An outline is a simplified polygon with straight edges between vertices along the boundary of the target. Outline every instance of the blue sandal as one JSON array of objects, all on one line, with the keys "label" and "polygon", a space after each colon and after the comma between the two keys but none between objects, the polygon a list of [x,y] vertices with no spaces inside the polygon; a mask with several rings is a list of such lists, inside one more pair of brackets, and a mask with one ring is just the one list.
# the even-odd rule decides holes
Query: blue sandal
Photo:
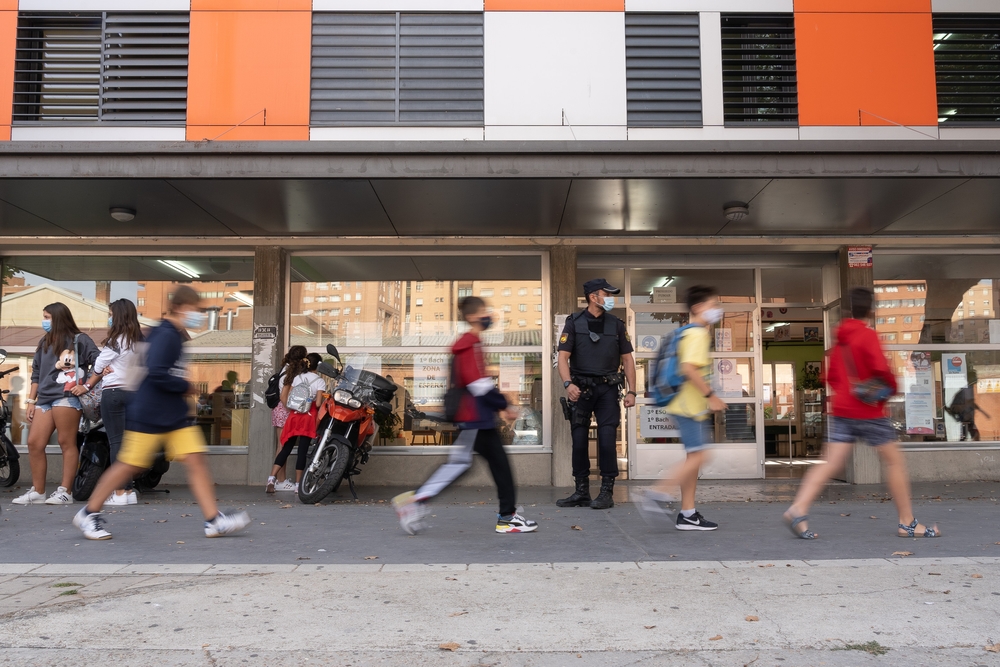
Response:
[{"label": "blue sandal", "polygon": [[801,530],[797,530],[797,526],[802,523],[808,521],[808,515],[804,515],[797,517],[790,517],[786,515],[783,518],[791,531],[797,538],[809,540],[817,539],[818,535],[814,532],[807,529]]},{"label": "blue sandal", "polygon": [[907,532],[906,535],[899,535],[898,532],[896,536],[910,538],[922,538],[920,537],[934,538],[941,537],[936,527],[925,527],[924,533],[920,535],[915,534],[915,531],[918,525],[918,522],[915,518],[908,526],[901,523],[897,527]]}]

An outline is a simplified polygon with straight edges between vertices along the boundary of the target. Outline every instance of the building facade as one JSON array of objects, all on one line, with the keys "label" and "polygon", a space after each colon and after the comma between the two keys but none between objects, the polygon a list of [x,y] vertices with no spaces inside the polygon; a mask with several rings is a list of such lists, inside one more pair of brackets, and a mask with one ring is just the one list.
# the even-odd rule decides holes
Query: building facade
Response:
[{"label": "building facade", "polygon": [[[0,256],[3,262],[0,344],[23,369],[9,384],[18,411],[36,335],[30,310],[42,296],[73,301],[95,340],[102,336],[100,309],[113,298],[132,298],[146,321],[159,318],[178,283],[201,292],[210,315],[205,330],[191,332],[192,371],[200,391],[198,421],[212,444],[213,469],[219,481],[254,484],[264,479],[274,452],[274,433],[262,397],[267,378],[292,343],[320,352],[333,343],[347,362],[384,374],[400,387],[395,413],[360,481],[373,484],[413,485],[444,458],[454,430],[421,416],[440,408],[450,344],[464,329],[456,304],[470,294],[487,299],[497,323],[485,338],[487,361],[501,388],[522,407],[519,419],[503,428],[520,483],[566,485],[570,482],[569,430],[561,415],[552,350],[566,316],[579,308],[583,282],[598,275],[623,288],[616,309],[635,342],[640,391],[661,336],[684,322],[683,293],[694,283],[717,285],[727,314],[713,337],[714,383],[729,407],[712,421],[717,450],[706,477],[752,478],[793,472],[816,458],[825,412],[818,374],[840,314],[841,295],[855,285],[876,290],[876,326],[900,384],[889,410],[917,479],[1000,478],[1000,320],[995,286],[1000,277],[1000,233],[995,214],[1000,170],[1000,7],[985,0],[58,0],[0,0]],[[621,471],[634,479],[652,478],[683,455],[675,428],[641,391],[638,406],[624,411],[618,438]],[[853,481],[877,481],[874,457],[861,449],[846,476]]]}]

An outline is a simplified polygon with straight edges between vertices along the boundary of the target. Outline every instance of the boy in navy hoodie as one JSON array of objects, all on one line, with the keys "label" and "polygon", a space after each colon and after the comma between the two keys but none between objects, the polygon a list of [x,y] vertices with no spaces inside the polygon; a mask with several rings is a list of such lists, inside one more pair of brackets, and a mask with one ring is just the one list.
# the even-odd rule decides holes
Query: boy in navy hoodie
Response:
[{"label": "boy in navy hoodie", "polygon": [[470,468],[474,451],[486,459],[497,488],[499,506],[496,533],[525,533],[537,530],[537,523],[524,518],[515,510],[516,491],[509,461],[496,426],[497,414],[502,411],[507,419],[517,418],[516,409],[509,407],[506,398],[496,387],[492,378],[486,375],[480,336],[493,323],[482,298],[471,296],[462,300],[459,309],[471,329],[458,339],[452,348],[455,385],[464,389],[456,419],[460,431],[447,463],[438,468],[419,490],[402,494],[392,499],[402,526],[407,533],[414,534],[425,527],[426,502],[442,491]]},{"label": "boy in navy hoodie", "polygon": [[214,485],[206,459],[207,448],[203,434],[192,422],[186,397],[196,391],[186,378],[186,365],[182,351],[187,329],[197,329],[204,325],[205,316],[200,307],[200,297],[190,286],[180,285],[170,300],[169,312],[160,323],[146,338],[146,374],[131,400],[126,412],[126,428],[117,461],[102,475],[87,504],[73,519],[73,524],[82,531],[87,540],[109,540],[113,536],[104,527],[105,521],[101,512],[102,504],[115,489],[121,488],[138,474],[151,467],[158,452],[165,448],[168,459],[181,460],[186,468],[190,489],[205,516],[205,537],[217,537],[241,530],[251,521],[245,512],[229,515],[219,512],[216,503]]}]

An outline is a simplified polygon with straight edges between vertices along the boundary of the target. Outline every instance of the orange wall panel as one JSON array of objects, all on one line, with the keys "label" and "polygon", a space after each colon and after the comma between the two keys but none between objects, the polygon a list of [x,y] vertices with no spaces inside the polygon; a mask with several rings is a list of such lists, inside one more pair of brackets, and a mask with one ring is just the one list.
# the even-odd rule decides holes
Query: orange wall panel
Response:
[{"label": "orange wall panel", "polygon": [[937,126],[937,108],[931,13],[923,13],[795,13],[795,24],[800,126],[914,125]]},{"label": "orange wall panel", "polygon": [[191,11],[207,10],[226,11],[312,11],[312,0],[191,0]]},{"label": "orange wall panel", "polygon": [[[16,43],[17,11],[12,11],[0,11],[0,140],[5,141],[10,140],[11,133],[14,66]],[[16,2],[5,1],[2,6],[13,4],[16,10]]]},{"label": "orange wall panel", "polygon": [[625,12],[625,0],[485,0],[485,11],[558,11],[591,12],[595,11],[610,12]]},{"label": "orange wall panel", "polygon": [[914,12],[931,13],[931,0],[794,0],[794,9],[795,13],[812,12],[837,13],[909,13]]},{"label": "orange wall panel", "polygon": [[[214,139],[227,140],[280,139],[309,139],[311,11],[236,12],[192,11],[188,87],[188,140]],[[222,133],[240,123],[244,124],[220,137]]]}]

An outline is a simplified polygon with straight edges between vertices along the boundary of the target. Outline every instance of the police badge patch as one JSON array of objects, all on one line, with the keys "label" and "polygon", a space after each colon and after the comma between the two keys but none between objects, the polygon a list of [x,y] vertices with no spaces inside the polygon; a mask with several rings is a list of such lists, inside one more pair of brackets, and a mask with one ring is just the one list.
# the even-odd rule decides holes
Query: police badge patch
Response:
[{"label": "police badge patch", "polygon": [[568,339],[568,335],[567,333],[563,333],[560,338],[559,340],[560,344],[562,344],[566,343]]}]

